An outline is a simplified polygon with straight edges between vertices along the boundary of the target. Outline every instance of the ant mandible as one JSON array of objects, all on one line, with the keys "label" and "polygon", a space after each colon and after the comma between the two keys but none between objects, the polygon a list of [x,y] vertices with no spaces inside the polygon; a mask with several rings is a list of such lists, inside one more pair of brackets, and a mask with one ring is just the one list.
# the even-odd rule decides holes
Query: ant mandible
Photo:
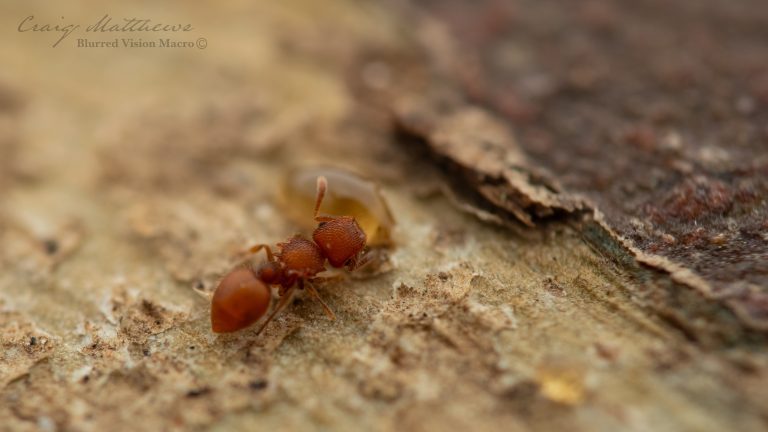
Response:
[{"label": "ant mandible", "polygon": [[213,294],[211,306],[211,318],[212,330],[217,333],[233,332],[249,326],[260,319],[268,311],[271,300],[271,286],[277,286],[280,299],[272,312],[257,331],[259,335],[269,323],[287,304],[296,290],[305,290],[319,302],[331,320],[335,320],[335,314],[323,301],[313,284],[314,280],[325,279],[316,275],[326,270],[325,261],[335,268],[345,267],[350,271],[369,263],[369,256],[363,254],[367,239],[365,234],[353,216],[329,216],[317,215],[327,189],[327,180],[321,175],[317,180],[317,189],[314,218],[318,224],[310,240],[298,234],[283,242],[277,244],[278,252],[274,254],[267,244],[257,244],[247,251],[254,254],[264,249],[268,259],[257,268],[242,266],[230,271],[221,281]]}]

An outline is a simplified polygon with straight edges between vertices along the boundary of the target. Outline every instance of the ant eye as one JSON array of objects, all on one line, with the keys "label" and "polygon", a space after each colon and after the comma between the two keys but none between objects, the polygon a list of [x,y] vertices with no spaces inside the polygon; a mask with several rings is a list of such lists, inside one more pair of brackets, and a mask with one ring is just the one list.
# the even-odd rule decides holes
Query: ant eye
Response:
[{"label": "ant eye", "polygon": [[326,222],[320,222],[319,225],[319,227],[322,227],[326,225],[328,223]]}]

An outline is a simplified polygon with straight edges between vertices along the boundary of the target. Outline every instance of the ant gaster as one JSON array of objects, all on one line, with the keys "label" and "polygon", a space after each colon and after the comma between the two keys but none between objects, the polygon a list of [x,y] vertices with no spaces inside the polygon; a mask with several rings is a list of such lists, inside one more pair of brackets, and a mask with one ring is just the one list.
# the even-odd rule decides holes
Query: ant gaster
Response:
[{"label": "ant gaster", "polygon": [[310,240],[298,235],[276,245],[279,252],[273,253],[269,245],[259,244],[248,249],[251,254],[264,249],[268,259],[257,268],[239,267],[231,271],[222,279],[214,293],[211,306],[211,318],[212,330],[217,333],[232,332],[245,328],[260,319],[269,309],[271,298],[271,287],[278,287],[279,302],[256,333],[260,334],[273,318],[285,307],[295,291],[304,289],[320,303],[331,320],[335,319],[334,313],[323,301],[313,284],[315,280],[326,279],[316,275],[326,269],[326,259],[332,267],[339,268],[345,267],[350,271],[369,263],[369,256],[364,256],[367,236],[353,216],[331,216],[317,215],[327,189],[327,180],[321,175],[317,180],[317,189],[314,218],[318,224]]}]

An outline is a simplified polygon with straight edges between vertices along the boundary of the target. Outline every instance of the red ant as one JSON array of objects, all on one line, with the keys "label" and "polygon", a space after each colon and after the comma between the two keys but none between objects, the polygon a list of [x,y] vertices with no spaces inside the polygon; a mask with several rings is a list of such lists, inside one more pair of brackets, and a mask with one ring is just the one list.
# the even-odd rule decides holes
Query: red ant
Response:
[{"label": "red ant", "polygon": [[217,333],[233,332],[249,326],[261,318],[268,310],[271,298],[271,286],[277,286],[280,299],[274,310],[260,327],[256,334],[260,334],[269,323],[288,303],[296,289],[305,290],[318,300],[331,320],[335,320],[335,314],[323,301],[311,281],[321,279],[315,275],[325,270],[326,259],[333,268],[346,267],[350,272],[370,262],[369,255],[364,255],[367,237],[353,216],[317,216],[327,189],[327,180],[321,175],[317,180],[317,192],[313,218],[319,223],[310,240],[298,235],[276,245],[279,253],[273,253],[269,245],[259,244],[248,249],[249,253],[256,253],[262,249],[266,250],[267,260],[258,267],[239,267],[229,272],[220,282],[213,295],[211,307],[211,318],[212,330]]}]

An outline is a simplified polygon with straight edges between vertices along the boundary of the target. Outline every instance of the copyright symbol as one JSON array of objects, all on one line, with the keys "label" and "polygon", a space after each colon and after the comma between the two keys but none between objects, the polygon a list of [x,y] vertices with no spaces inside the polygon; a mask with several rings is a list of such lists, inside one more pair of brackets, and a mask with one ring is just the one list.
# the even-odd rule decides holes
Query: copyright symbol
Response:
[{"label": "copyright symbol", "polygon": [[200,38],[196,40],[196,45],[198,49],[204,49],[206,48],[208,43],[206,38]]}]

